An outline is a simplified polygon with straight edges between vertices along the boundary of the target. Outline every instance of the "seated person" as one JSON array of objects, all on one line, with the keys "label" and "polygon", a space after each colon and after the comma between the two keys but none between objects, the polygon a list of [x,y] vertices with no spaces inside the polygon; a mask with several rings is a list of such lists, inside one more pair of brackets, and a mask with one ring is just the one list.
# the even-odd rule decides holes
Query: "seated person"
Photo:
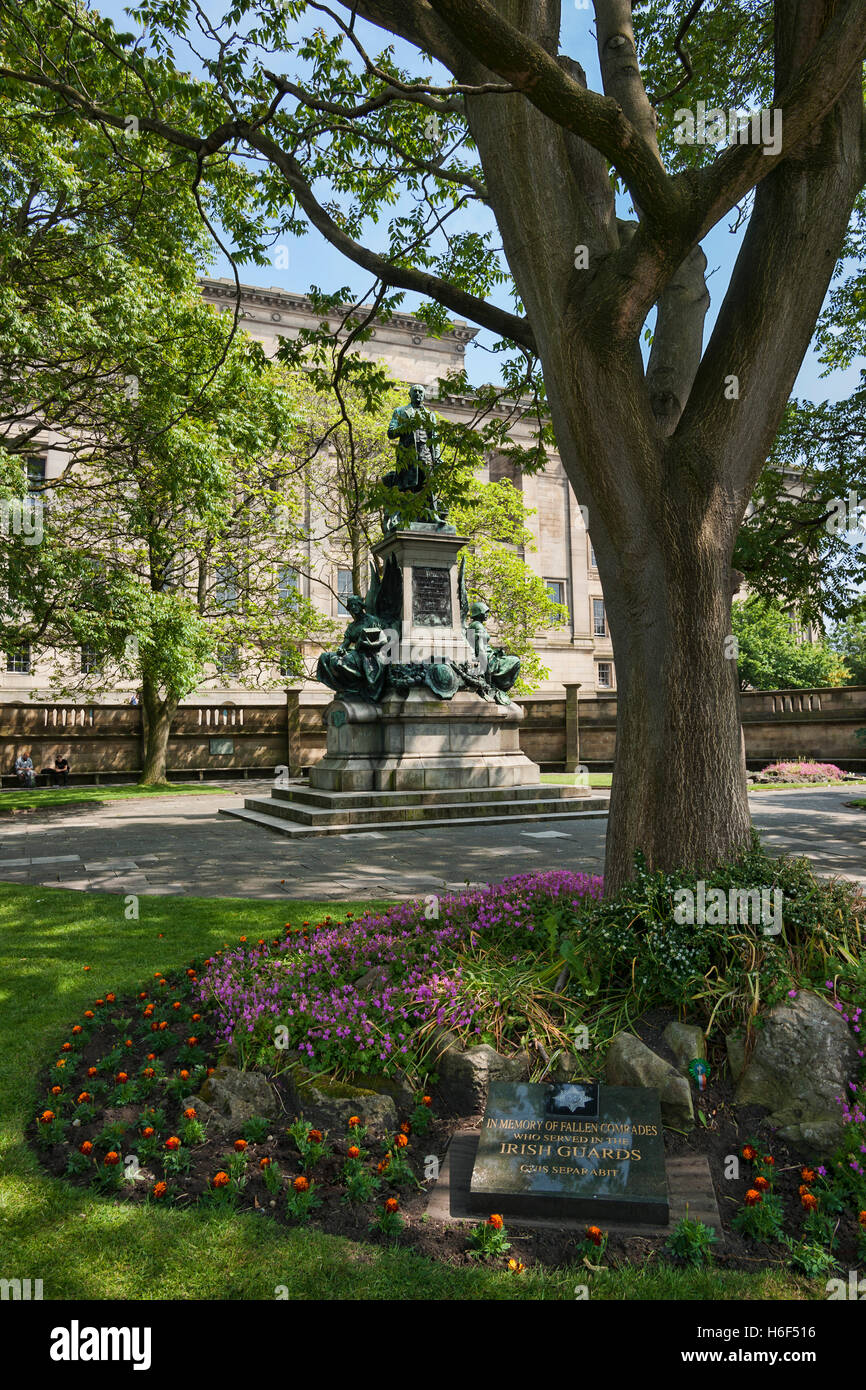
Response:
[{"label": "seated person", "polygon": [[24,784],[29,788],[33,788],[35,783],[35,775],[33,763],[29,754],[29,750],[22,750],[19,754],[15,762],[15,772],[20,783]]},{"label": "seated person", "polygon": [[54,760],[54,764],[51,770],[52,782],[54,786],[67,785],[69,776],[70,768],[69,761],[65,754],[57,754]]}]

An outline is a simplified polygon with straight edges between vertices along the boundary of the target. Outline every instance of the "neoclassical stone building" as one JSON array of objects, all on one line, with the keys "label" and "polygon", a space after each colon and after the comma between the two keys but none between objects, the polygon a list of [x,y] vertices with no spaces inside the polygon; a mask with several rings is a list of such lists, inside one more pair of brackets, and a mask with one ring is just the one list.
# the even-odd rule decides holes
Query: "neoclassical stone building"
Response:
[{"label": "neoclassical stone building", "polygon": [[[525,561],[549,584],[553,597],[569,610],[567,626],[540,634],[536,644],[549,676],[542,689],[560,691],[564,683],[580,682],[582,695],[615,691],[615,670],[602,593],[591,544],[580,509],[557,455],[552,454],[544,471],[528,478],[514,472],[505,460],[492,458],[485,473],[488,478],[511,477],[532,513],[528,524],[537,548],[526,552]],[[386,364],[395,379],[436,387],[438,378],[464,365],[464,353],[478,329],[459,321],[442,338],[431,338],[425,324],[409,314],[396,314],[391,321],[376,325],[372,339],[357,350]],[[307,297],[281,289],[247,285],[241,287],[242,328],[273,354],[282,338],[321,321]],[[344,611],[339,597],[351,590],[351,570],[345,558],[311,545],[301,582],[308,597],[327,615],[338,619]],[[48,670],[26,652],[5,654],[0,671],[0,700],[22,700],[35,691],[39,697],[49,697]],[[216,674],[203,682],[189,700],[239,703],[273,698],[273,691],[259,694]],[[32,479],[48,479],[61,473],[62,458],[48,431],[34,446],[28,468]],[[221,312],[234,313],[237,293],[233,279],[207,279],[202,282],[203,299]],[[435,405],[438,413],[455,420],[470,420],[475,412],[472,399],[453,397]],[[529,427],[517,425],[513,435],[518,442],[529,442]],[[128,698],[129,692],[117,691],[107,698]],[[82,670],[91,655],[81,653]]]}]

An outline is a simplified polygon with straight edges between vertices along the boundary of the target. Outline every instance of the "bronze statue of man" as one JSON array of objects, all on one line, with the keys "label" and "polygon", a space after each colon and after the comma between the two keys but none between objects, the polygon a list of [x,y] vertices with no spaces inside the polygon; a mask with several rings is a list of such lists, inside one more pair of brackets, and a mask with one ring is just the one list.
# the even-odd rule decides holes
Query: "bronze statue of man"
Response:
[{"label": "bronze statue of man", "polygon": [[[395,408],[388,429],[388,439],[397,440],[396,469],[384,475],[383,482],[388,487],[395,487],[401,492],[417,494],[426,490],[433,480],[437,469],[441,466],[436,415],[424,403],[426,391],[422,384],[414,384],[409,391],[409,405]],[[447,518],[447,513],[431,488],[421,520],[437,525],[443,525]],[[402,520],[398,512],[385,518],[385,533],[398,529]]]}]

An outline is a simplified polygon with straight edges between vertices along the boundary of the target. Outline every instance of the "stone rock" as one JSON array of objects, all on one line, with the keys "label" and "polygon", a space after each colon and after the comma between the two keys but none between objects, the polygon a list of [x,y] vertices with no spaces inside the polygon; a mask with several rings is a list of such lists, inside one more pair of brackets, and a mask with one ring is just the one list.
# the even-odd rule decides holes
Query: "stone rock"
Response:
[{"label": "stone rock", "polygon": [[580,1065],[577,1057],[567,1049],[563,1049],[555,1063],[545,1075],[543,1080],[552,1082],[556,1084],[565,1083],[573,1080],[578,1072]]},{"label": "stone rock", "polygon": [[629,1032],[620,1032],[613,1040],[605,1062],[605,1077],[608,1084],[618,1086],[640,1086],[658,1090],[663,1124],[680,1129],[688,1129],[694,1126],[694,1114],[689,1083],[676,1069],[646,1046],[639,1038]]},{"label": "stone rock", "polygon": [[856,1077],[858,1062],[854,1037],[841,1016],[827,1001],[810,991],[800,992],[795,999],[776,1006],[767,1014],[763,1027],[757,1030],[755,1048],[740,1077],[735,1098],[737,1104],[765,1105],[771,1112],[770,1119],[784,1140],[804,1147],[817,1156],[827,1156],[840,1142],[843,1135],[842,1108],[835,1098],[847,1093],[847,1083]]},{"label": "stone rock", "polygon": [[258,1115],[269,1118],[279,1114],[279,1104],[274,1091],[267,1079],[261,1072],[254,1070],[244,1071],[223,1065],[206,1079],[198,1095],[191,1096],[184,1101],[184,1106],[191,1105],[196,1109],[198,1117],[212,1133],[227,1133],[238,1130],[247,1120]]},{"label": "stone rock", "polygon": [[728,1065],[731,1073],[732,1080],[736,1083],[739,1079],[745,1067],[745,1039],[742,1030],[738,1029],[727,1035],[725,1039]]},{"label": "stone rock", "polygon": [[696,1026],[673,1021],[664,1029],[663,1038],[674,1054],[676,1067],[685,1076],[689,1075],[689,1064],[696,1059],[706,1060],[706,1038],[703,1030]]},{"label": "stone rock", "polygon": [[464,1051],[458,1045],[447,1046],[439,1057],[436,1066],[438,1077],[437,1092],[445,1107],[459,1114],[466,1115],[480,1113],[485,1109],[490,1081],[517,1082],[527,1079],[528,1073],[526,1057],[505,1058],[488,1045],[482,1044]]},{"label": "stone rock", "polygon": [[295,1118],[301,1116],[311,1125],[324,1131],[341,1132],[346,1130],[349,1117],[356,1115],[372,1134],[385,1138],[394,1134],[398,1128],[398,1115],[394,1100],[391,1096],[367,1089],[339,1083],[325,1082],[318,1085],[305,1081],[293,1086],[291,1100]]}]

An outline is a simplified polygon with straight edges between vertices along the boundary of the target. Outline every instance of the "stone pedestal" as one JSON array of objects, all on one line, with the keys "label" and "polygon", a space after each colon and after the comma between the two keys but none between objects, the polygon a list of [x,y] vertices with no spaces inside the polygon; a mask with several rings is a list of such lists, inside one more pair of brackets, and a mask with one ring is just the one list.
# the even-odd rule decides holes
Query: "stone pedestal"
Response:
[{"label": "stone pedestal", "polygon": [[402,697],[392,694],[377,705],[347,698],[334,700],[326,709],[327,755],[310,770],[309,786],[314,789],[345,792],[372,791],[436,791],[466,788],[505,788],[540,784],[539,768],[519,749],[519,728],[524,712],[519,706],[493,704],[470,692],[460,691],[450,700],[441,700],[422,686]]},{"label": "stone pedestal", "polygon": [[394,658],[402,662],[454,661],[460,665],[474,656],[464,635],[459,601],[457,555],[468,544],[467,539],[429,525],[417,524],[415,529],[394,532],[373,547],[373,553],[384,566],[393,555],[403,575],[403,608],[401,618],[399,655],[394,652]]}]

